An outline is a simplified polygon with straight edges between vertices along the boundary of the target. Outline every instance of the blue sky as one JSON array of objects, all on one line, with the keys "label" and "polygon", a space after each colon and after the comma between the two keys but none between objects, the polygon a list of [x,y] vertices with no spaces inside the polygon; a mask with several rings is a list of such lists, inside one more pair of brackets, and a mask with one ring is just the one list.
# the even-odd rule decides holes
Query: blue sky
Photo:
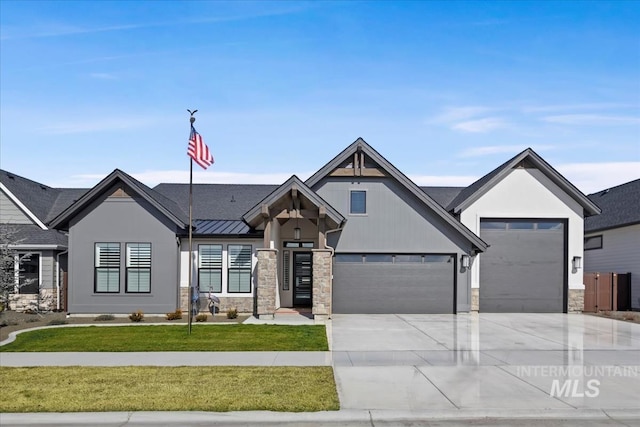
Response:
[{"label": "blue sky", "polygon": [[530,146],[587,194],[640,176],[640,2],[227,2],[111,2],[1,1],[0,6],[0,167],[52,186],[89,187],[117,167],[151,185],[161,182],[189,182],[186,149],[189,127],[187,108],[198,108],[196,127],[212,150],[217,162],[206,171],[195,170],[195,182],[281,183],[294,172],[305,179],[360,136],[419,185],[467,185],[524,149]]}]

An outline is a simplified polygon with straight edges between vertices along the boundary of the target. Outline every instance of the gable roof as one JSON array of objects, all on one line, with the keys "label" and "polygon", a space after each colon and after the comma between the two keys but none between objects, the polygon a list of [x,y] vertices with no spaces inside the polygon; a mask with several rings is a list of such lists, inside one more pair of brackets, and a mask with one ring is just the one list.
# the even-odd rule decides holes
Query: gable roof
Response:
[{"label": "gable roof", "polygon": [[311,188],[345,162],[347,162],[354,153],[362,151],[372,160],[376,162],[386,173],[402,185],[437,215],[469,241],[475,247],[481,251],[485,251],[489,245],[456,219],[431,197],[368,144],[361,138],[359,138],[350,145],[308,179],[305,183]]},{"label": "gable roof", "polygon": [[0,224],[0,229],[3,229],[3,232],[10,233],[9,242],[11,247],[19,249],[66,249],[68,245],[68,239],[66,234],[60,231],[51,229],[44,230],[37,225],[33,224]]},{"label": "gable roof", "polygon": [[243,218],[249,225],[257,226],[262,217],[262,205],[270,206],[280,201],[294,188],[300,192],[302,196],[316,208],[324,207],[327,217],[334,222],[337,228],[344,222],[345,218],[334,208],[317,194],[295,175],[292,175],[290,178],[255,205],[244,214]]},{"label": "gable roof", "polygon": [[42,229],[46,229],[44,222],[49,211],[59,194],[58,190],[3,170],[0,170],[0,183],[10,199],[35,223]]},{"label": "gable roof", "polygon": [[589,199],[600,207],[602,211],[601,215],[589,217],[585,219],[585,231],[589,232],[626,226],[640,223],[640,178],[633,181],[623,184],[588,195]]},{"label": "gable roof", "polygon": [[515,167],[523,161],[534,166],[583,207],[585,216],[600,214],[600,209],[579,190],[530,148],[528,148],[523,151],[461,191],[448,206],[446,209],[456,214],[468,207],[477,200],[499,182]]},{"label": "gable roof", "polygon": [[115,170],[63,211],[50,221],[51,227],[58,228],[65,228],[70,220],[91,203],[99,197],[110,187],[117,182],[122,182],[132,189],[169,219],[180,227],[184,228],[188,226],[188,216],[178,206],[174,201],[148,187],[122,171],[116,168]]}]

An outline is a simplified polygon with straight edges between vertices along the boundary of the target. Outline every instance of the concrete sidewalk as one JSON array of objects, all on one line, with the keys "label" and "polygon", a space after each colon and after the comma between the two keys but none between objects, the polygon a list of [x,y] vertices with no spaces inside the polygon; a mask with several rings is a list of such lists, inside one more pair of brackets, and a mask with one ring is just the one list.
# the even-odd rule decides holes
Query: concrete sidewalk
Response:
[{"label": "concrete sidewalk", "polygon": [[465,426],[471,423],[476,426],[546,426],[557,425],[578,427],[591,426],[640,426],[640,410],[613,410],[609,411],[595,410],[539,410],[533,411],[461,410],[453,412],[449,411],[429,410],[417,411],[341,410],[333,412],[290,413],[259,411],[215,413],[211,412],[118,412],[96,413],[56,413],[0,414],[0,423],[3,427],[18,426],[94,426],[109,427],[132,426],[177,426],[192,427],[208,425],[225,426],[248,426],[252,425],[271,426],[293,425],[298,426],[385,426],[416,425]]}]

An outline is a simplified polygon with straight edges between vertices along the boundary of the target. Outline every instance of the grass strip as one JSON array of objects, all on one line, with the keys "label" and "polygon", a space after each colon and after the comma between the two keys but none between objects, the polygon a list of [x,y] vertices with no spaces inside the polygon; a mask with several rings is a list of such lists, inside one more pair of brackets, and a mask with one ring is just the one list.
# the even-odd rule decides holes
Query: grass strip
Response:
[{"label": "grass strip", "polygon": [[0,382],[3,386],[3,391],[0,395],[0,413],[43,412],[165,411],[214,411],[218,412],[260,410],[297,412],[333,410],[339,410],[339,401],[331,367],[146,367],[72,367],[0,368]]},{"label": "grass strip", "polygon": [[151,351],[328,351],[328,346],[324,325],[304,325],[296,326],[274,325],[239,325],[209,326],[195,325],[190,336],[186,326],[128,326],[51,328],[27,332],[18,335],[13,343],[0,347],[0,351],[23,352],[128,352]]}]

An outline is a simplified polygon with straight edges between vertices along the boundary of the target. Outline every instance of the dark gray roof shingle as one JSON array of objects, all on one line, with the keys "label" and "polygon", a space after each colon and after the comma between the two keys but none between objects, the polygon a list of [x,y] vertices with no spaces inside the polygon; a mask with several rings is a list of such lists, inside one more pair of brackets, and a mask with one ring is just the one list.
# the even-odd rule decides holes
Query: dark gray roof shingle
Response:
[{"label": "dark gray roof shingle", "polygon": [[[277,188],[277,185],[255,185],[233,184],[193,184],[193,219],[240,220],[245,213]],[[153,190],[176,202],[188,215],[189,184],[170,184],[164,183],[156,186]]]},{"label": "dark gray roof shingle", "polygon": [[60,192],[60,190],[39,183],[17,175],[4,170],[0,170],[0,181],[13,195],[19,199],[21,203],[42,222],[44,222],[51,208],[54,204]]},{"label": "dark gray roof shingle", "polygon": [[422,186],[420,188],[439,204],[443,207],[447,207],[466,187],[438,187]]},{"label": "dark gray roof shingle", "polygon": [[66,234],[57,230],[43,230],[38,225],[32,224],[1,224],[0,227],[8,230],[11,235],[9,238],[11,244],[27,247],[35,245],[48,245],[66,248],[68,244],[68,240]]},{"label": "dark gray roof shingle", "polygon": [[585,219],[585,231],[589,232],[607,229],[640,223],[640,178],[633,181],[594,193],[587,196],[590,200],[596,204],[602,209],[602,213],[596,216],[592,216]]}]

